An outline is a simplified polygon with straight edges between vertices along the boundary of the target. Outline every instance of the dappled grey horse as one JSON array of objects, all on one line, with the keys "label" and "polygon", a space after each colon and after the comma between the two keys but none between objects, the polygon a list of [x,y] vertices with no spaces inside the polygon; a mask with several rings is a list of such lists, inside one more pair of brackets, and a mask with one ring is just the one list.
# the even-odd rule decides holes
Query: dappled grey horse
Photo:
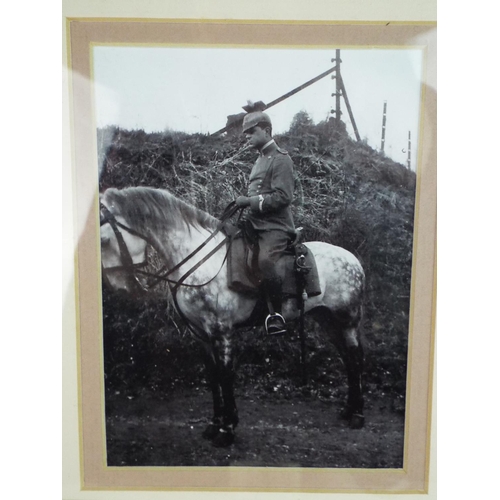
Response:
[{"label": "dappled grey horse", "polygon": [[[226,255],[226,237],[220,230],[220,222],[210,215],[184,202],[165,190],[138,187],[119,190],[111,187],[101,195],[101,257],[103,269],[103,280],[114,289],[120,289],[133,293],[142,290],[140,267],[146,259],[146,248],[149,243],[155,249],[164,261],[163,279],[169,282],[177,310],[189,325],[190,329],[205,347],[207,373],[213,397],[213,418],[202,436],[212,440],[215,446],[228,446],[233,443],[238,417],[233,388],[234,382],[233,342],[240,326],[248,322],[259,298],[231,290],[228,286]],[[358,329],[361,320],[364,285],[364,272],[358,260],[345,249],[322,242],[307,242],[306,246],[314,255],[320,280],[321,294],[307,299],[304,306],[305,312],[313,317],[337,348],[345,365],[348,381],[347,403],[342,413],[353,429],[364,425],[362,384],[363,352]],[[297,319],[300,311],[295,298],[284,300],[282,311],[286,321]]]}]

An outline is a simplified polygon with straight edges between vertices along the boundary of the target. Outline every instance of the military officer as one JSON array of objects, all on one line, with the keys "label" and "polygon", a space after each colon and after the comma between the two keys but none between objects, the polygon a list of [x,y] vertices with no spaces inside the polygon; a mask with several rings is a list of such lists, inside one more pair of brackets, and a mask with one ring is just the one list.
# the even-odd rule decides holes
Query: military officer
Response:
[{"label": "military officer", "polygon": [[285,332],[285,321],[281,314],[282,288],[282,280],[277,269],[277,264],[295,231],[290,205],[293,199],[294,180],[293,163],[287,152],[277,146],[272,136],[272,124],[270,118],[265,112],[249,112],[243,119],[243,130],[251,146],[258,150],[260,154],[250,174],[248,190],[248,196],[241,196],[236,199],[236,204],[241,207],[249,207],[249,213],[246,218],[258,237],[258,264],[261,275],[260,282],[268,302],[270,313],[266,320],[266,326],[268,333],[277,335]]}]

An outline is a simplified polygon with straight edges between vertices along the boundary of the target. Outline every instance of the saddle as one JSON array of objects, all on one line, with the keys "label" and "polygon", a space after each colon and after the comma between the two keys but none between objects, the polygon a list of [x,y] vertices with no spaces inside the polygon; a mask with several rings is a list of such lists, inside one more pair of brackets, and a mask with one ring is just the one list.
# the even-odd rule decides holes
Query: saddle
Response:
[{"label": "saddle", "polygon": [[[304,291],[309,297],[321,294],[319,279],[315,260],[313,255],[304,243],[300,243],[301,234],[299,232],[291,237],[288,247],[280,262],[281,276],[283,285],[282,289],[283,299],[300,296],[304,297]],[[228,287],[236,292],[259,295],[258,270],[254,268],[253,247],[243,233],[233,226],[225,232],[229,235],[227,264],[228,272]]]}]

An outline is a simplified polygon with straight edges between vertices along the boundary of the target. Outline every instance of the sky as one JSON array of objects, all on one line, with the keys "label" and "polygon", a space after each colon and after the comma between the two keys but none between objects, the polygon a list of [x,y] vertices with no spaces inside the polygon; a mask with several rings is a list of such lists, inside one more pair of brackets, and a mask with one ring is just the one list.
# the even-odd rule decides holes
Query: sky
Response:
[{"label": "sky", "polygon": [[[331,68],[336,48],[302,49],[233,48],[118,46],[96,46],[93,50],[94,100],[97,127],[116,125],[126,129],[142,129],[148,132],[160,132],[168,129],[193,133],[212,133],[225,126],[228,115],[240,113],[247,100],[268,103]],[[385,154],[395,160],[406,165],[409,131],[412,138],[412,170],[416,169],[422,70],[422,52],[418,49],[341,49],[341,72],[359,133],[373,148],[380,150],[381,143],[383,107],[387,103]],[[329,75],[268,110],[273,123],[273,133],[286,132],[296,112],[306,111],[315,123],[327,119],[335,105],[335,82]],[[350,134],[354,135],[346,108],[342,102],[343,119]]]}]

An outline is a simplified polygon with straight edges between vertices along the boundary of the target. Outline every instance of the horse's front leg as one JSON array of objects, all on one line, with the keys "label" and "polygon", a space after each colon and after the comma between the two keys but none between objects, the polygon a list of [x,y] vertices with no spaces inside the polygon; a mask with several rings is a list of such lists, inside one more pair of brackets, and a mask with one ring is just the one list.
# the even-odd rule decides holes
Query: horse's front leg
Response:
[{"label": "horse's front leg", "polygon": [[224,447],[229,446],[234,442],[235,430],[239,420],[234,394],[234,383],[235,377],[234,362],[231,339],[229,334],[226,335],[219,335],[214,341],[214,350],[217,367],[217,376],[223,399],[222,424],[219,428],[219,433],[213,438],[213,445],[219,447]]},{"label": "horse's front leg", "polygon": [[223,424],[223,402],[221,388],[219,383],[218,368],[213,349],[211,344],[205,346],[205,365],[207,378],[212,395],[213,401],[213,416],[211,421],[202,434],[203,438],[211,440],[215,438],[218,434],[220,429]]},{"label": "horse's front leg", "polygon": [[235,376],[234,367],[234,363],[231,340],[229,336],[218,335],[213,338],[211,342],[205,346],[206,350],[205,362],[207,375],[213,398],[213,415],[212,420],[203,432],[202,436],[213,441],[214,446],[223,447],[231,445],[234,440],[234,430],[238,423],[238,414],[234,394],[234,382]]}]

